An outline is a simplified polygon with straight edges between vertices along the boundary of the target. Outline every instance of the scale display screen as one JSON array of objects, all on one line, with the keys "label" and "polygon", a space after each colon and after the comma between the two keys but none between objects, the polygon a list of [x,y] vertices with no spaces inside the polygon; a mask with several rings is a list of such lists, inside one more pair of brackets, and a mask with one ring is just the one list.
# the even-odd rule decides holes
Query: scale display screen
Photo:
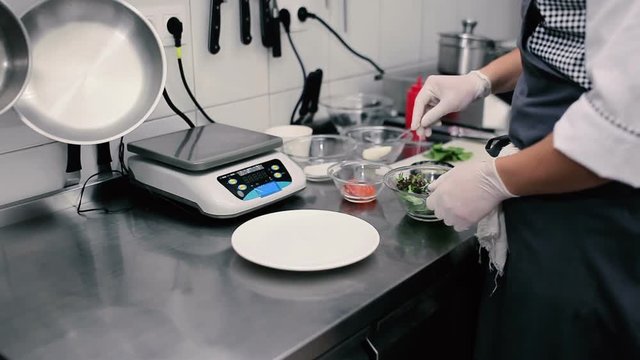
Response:
[{"label": "scale display screen", "polygon": [[237,174],[242,177],[244,177],[250,174],[253,174],[262,170],[264,170],[264,166],[262,165],[258,165],[242,170],[238,171]]},{"label": "scale display screen", "polygon": [[257,198],[265,197],[278,192],[283,188],[291,184],[291,177],[287,170],[280,160],[275,159],[227,174],[218,177],[218,181],[233,194],[239,199],[247,201]]}]

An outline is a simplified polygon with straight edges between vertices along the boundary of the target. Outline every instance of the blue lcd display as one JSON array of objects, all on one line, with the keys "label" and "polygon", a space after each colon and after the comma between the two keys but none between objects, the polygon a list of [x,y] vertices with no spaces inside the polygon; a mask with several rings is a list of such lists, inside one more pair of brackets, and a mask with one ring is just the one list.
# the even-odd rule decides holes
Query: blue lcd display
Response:
[{"label": "blue lcd display", "polygon": [[236,197],[241,200],[248,201],[258,198],[263,198],[271,195],[290,185],[292,180],[290,175],[282,162],[278,159],[274,159],[260,164],[255,165],[218,177],[218,181]]}]

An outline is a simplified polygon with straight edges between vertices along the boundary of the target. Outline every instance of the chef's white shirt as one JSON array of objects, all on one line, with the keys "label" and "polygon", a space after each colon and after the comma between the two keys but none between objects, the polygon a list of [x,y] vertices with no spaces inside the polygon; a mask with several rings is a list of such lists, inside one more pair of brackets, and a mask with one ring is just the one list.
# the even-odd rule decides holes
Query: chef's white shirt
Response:
[{"label": "chef's white shirt", "polygon": [[592,88],[572,104],[556,124],[554,130],[554,146],[565,155],[589,169],[601,177],[618,181],[640,188],[640,20],[640,1],[616,0],[587,0],[586,43],[585,55],[586,67],[592,83]]}]

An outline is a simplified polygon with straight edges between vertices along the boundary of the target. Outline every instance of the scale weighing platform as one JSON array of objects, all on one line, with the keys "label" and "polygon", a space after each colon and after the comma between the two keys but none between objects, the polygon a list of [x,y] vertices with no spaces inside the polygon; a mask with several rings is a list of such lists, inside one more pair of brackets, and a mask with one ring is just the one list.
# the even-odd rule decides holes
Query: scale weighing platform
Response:
[{"label": "scale weighing platform", "polygon": [[218,123],[175,132],[129,143],[126,149],[135,154],[128,159],[128,165],[134,181],[155,192],[197,208],[204,214],[216,218],[231,218],[273,203],[295,194],[306,187],[306,178],[301,168],[285,155],[275,150],[282,145],[282,138]]}]

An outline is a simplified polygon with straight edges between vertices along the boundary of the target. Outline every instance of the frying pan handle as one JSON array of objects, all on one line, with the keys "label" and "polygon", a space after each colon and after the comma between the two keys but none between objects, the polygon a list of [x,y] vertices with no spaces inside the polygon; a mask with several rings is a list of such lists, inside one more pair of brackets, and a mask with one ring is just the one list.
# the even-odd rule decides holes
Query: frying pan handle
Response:
[{"label": "frying pan handle", "polygon": [[217,54],[220,50],[219,40],[220,36],[221,26],[221,11],[220,7],[223,1],[224,0],[211,0],[210,30],[209,37],[209,52],[212,54]]},{"label": "frying pan handle", "polygon": [[241,42],[246,45],[250,44],[252,40],[250,25],[251,25],[250,9],[250,5],[249,0],[240,0],[240,12],[241,38]]},{"label": "frying pan handle", "polygon": [[82,169],[81,162],[81,149],[80,145],[67,144],[67,160],[66,173],[71,173],[79,171]]},{"label": "frying pan handle", "polygon": [[110,149],[110,145],[107,141],[106,143],[101,143],[97,145],[97,161],[99,170],[103,171],[102,170],[110,167],[112,160]]}]

